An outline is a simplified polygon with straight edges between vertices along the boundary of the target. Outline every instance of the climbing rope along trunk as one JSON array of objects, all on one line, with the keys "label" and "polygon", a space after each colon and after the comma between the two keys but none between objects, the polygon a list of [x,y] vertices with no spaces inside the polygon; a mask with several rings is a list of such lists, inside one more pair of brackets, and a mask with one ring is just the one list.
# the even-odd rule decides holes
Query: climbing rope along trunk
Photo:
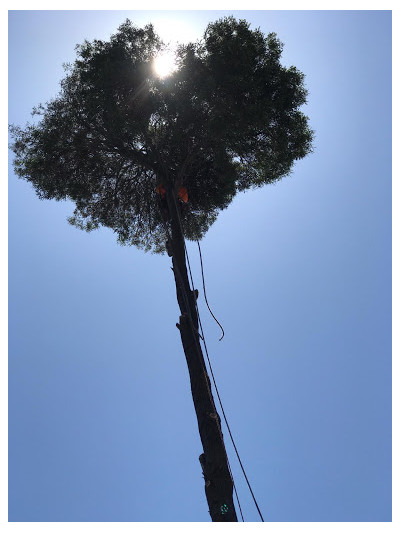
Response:
[{"label": "climbing rope along trunk", "polygon": [[180,224],[179,215],[174,194],[167,193],[171,231],[166,223],[166,233],[171,242],[173,267],[177,291],[178,302],[182,313],[180,319],[179,327],[190,376],[192,392],[204,453],[200,457],[205,483],[205,490],[211,516],[213,521],[237,521],[236,515],[232,498],[233,482],[228,464],[219,418],[211,392],[211,388],[199,342],[198,319],[195,298],[190,286],[187,274],[184,239]]},{"label": "climbing rope along trunk", "polygon": [[[206,355],[215,389],[221,409],[230,437],[233,446],[241,468],[252,497],[262,522],[264,522],[263,516],[256,499],[242,462],[238,451],[223,407],[209,356],[204,332],[202,326],[200,315],[196,300],[195,302],[197,319],[200,327],[202,341],[205,349]],[[179,214],[179,210],[176,201],[175,197],[173,197],[177,214],[185,251],[185,255],[192,285],[192,293],[194,289],[194,286],[190,262],[186,246],[182,224]],[[244,521],[242,512],[231,470],[228,457],[224,446],[228,467],[237,499],[243,521]],[[199,241],[197,241],[199,251],[202,270],[203,287],[206,300],[206,294],[201,249]],[[215,317],[206,301],[209,310],[213,317],[220,326],[223,333],[223,328]],[[218,424],[221,434],[221,438],[223,441],[222,431],[219,424]],[[210,388],[210,396],[212,397]]]}]

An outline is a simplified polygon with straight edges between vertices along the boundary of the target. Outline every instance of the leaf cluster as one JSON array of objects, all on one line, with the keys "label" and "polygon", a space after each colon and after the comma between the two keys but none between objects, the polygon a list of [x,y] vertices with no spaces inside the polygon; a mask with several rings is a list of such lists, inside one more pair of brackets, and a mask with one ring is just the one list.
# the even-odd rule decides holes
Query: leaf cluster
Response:
[{"label": "leaf cluster", "polygon": [[264,36],[258,29],[252,31],[247,21],[226,17],[208,25],[202,40],[178,47],[176,53],[177,69],[166,79],[159,79],[153,71],[153,60],[164,46],[151,24],[139,29],[127,19],[109,41],[87,41],[76,47],[77,57],[73,64],[67,66],[60,92],[52,101],[34,110],[40,120],[23,128],[11,126],[16,174],[32,183],[40,199],[73,200],[76,207],[70,222],[87,231],[103,226],[111,228],[117,235],[119,242],[158,252],[164,251],[167,230],[156,190],[158,184],[165,183],[175,189],[185,185],[189,194],[189,203],[182,211],[182,221],[186,239],[200,239],[215,220],[219,211],[227,207],[237,192],[276,181],[289,173],[295,160],[302,158],[311,151],[313,134],[308,125],[308,119],[299,109],[307,101],[303,74],[294,67],[286,68],[279,63],[283,46],[274,33]]}]

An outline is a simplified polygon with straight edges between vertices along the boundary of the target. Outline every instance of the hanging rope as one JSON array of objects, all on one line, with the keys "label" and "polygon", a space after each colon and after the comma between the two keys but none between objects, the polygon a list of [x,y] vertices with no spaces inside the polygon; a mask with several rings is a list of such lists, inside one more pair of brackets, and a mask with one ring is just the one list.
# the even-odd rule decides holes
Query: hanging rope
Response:
[{"label": "hanging rope", "polygon": [[[198,314],[199,325],[201,330],[203,343],[212,378],[223,417],[228,430],[229,435],[237,457],[249,489],[258,512],[263,523],[264,520],[247,476],[234,440],[223,406],[212,367],[208,351],[204,333],[201,321],[200,315]],[[240,508],[239,500],[237,496],[239,507]],[[228,466],[230,470],[230,468],[228,460]],[[236,491],[235,485],[234,483],[235,493]],[[187,255],[188,262],[189,260]]]},{"label": "hanging rope", "polygon": [[[196,301],[195,302],[197,318],[199,323],[201,333],[199,336],[203,342],[204,347],[205,349],[206,355],[214,385],[223,416],[232,440],[232,435],[230,431],[225,413],[222,405],[222,401],[219,394],[215,378],[213,372],[211,363],[208,352],[207,346],[201,321],[199,310]],[[222,433],[220,426],[218,425],[219,430],[224,449],[228,467],[229,473],[232,481],[233,487],[239,508],[242,520],[244,522],[244,518],[241,507],[240,502],[229,461],[229,459],[226,450]],[[185,255],[188,266],[191,284],[191,290],[194,291],[194,283],[188,254],[185,241],[184,240],[185,251]],[[209,392],[214,408],[215,413],[217,413],[214,401],[210,390]],[[182,235],[183,235],[182,225],[181,227]]]},{"label": "hanging rope", "polygon": [[208,308],[210,313],[216,322],[219,326],[222,332],[222,335],[219,340],[220,341],[223,339],[224,335],[224,330],[220,323],[215,316],[212,311],[209,305],[207,298],[205,284],[204,273],[202,257],[201,249],[199,241],[198,240],[196,241],[198,246],[200,259],[203,288],[204,295],[206,304]]},{"label": "hanging rope", "polygon": [[[198,309],[197,302],[195,301],[196,310],[200,328],[201,330],[202,338],[211,374],[221,410],[237,457],[245,479],[262,522],[264,522],[263,517],[250,484],[235,443],[233,437],[222,403],[212,368],[211,362],[209,356],[204,334]],[[173,195],[180,228],[184,243],[185,254],[188,265],[192,287],[191,289],[194,290],[194,286],[190,263],[186,245],[184,237],[184,233],[182,224],[176,199]],[[225,448],[225,452],[229,470],[231,474],[228,457]],[[223,442],[223,438],[221,428],[220,430],[222,442]],[[234,488],[235,486],[232,475],[231,475]],[[193,330],[194,333],[194,326],[192,326]],[[212,400],[211,390],[210,395]]]},{"label": "hanging rope", "polygon": [[[205,342],[203,337],[199,334],[198,330],[194,326],[191,314],[190,305],[185,290],[182,276],[178,268],[176,266],[176,270],[182,290],[186,312],[189,319],[189,323],[194,337],[197,335]],[[238,504],[242,520],[244,523],[244,519],[239,498],[233,476],[225,446],[222,432],[219,422],[217,425],[224,451],[229,473],[232,483],[234,491]],[[205,378],[206,385],[208,394],[216,416],[216,420],[218,420],[216,408],[209,384],[209,381],[203,358],[198,346],[196,342],[196,348]],[[194,291],[194,284],[188,255],[181,221],[178,206],[174,196],[175,207],[177,212],[180,229],[184,244],[185,255],[189,270],[191,283],[191,290]],[[163,223],[167,238],[171,239],[170,231],[167,223],[162,216]],[[195,298],[195,304],[196,314],[200,325],[200,318],[197,303]],[[207,351],[208,364],[211,365]],[[216,386],[215,379],[213,375],[214,386]],[[203,335],[204,333],[202,327],[201,328]],[[160,209],[162,206],[160,200]],[[220,397],[219,400],[221,402]]]}]

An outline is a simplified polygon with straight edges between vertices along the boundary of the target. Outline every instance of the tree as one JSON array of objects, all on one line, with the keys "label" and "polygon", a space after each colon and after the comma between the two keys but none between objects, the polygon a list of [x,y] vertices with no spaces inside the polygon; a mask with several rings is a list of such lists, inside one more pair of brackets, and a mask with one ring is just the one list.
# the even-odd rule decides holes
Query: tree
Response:
[{"label": "tree", "polygon": [[[313,134],[300,107],[307,101],[303,74],[294,67],[286,68],[279,63],[283,46],[275,34],[263,35],[259,29],[251,30],[247,21],[226,17],[208,25],[201,41],[177,47],[176,70],[163,80],[153,70],[154,59],[165,47],[151,25],[138,29],[127,19],[109,41],[96,40],[77,46],[77,58],[73,64],[67,66],[60,93],[51,101],[33,110],[39,119],[23,128],[11,126],[15,169],[18,176],[31,182],[40,199],[72,200],[76,207],[68,222],[88,232],[103,225],[116,233],[120,243],[171,256],[178,302],[181,313],[178,326],[189,371],[192,393],[203,450],[200,457],[210,514],[213,521],[237,521],[232,495],[233,484],[228,465],[219,416],[216,410],[200,344],[196,297],[189,283],[185,254],[185,239],[200,240],[221,211],[227,207],[237,192],[274,182],[289,174],[295,161],[304,157],[311,151]],[[182,202],[178,196],[183,187],[188,193],[188,202]]]}]

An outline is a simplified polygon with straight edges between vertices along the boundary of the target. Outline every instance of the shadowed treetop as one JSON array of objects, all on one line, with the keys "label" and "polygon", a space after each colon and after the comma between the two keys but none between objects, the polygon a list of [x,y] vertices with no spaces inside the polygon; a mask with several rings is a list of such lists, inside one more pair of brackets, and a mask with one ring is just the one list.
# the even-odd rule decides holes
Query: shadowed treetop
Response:
[{"label": "shadowed treetop", "polygon": [[176,53],[177,69],[163,80],[154,73],[153,60],[164,46],[151,25],[138,29],[128,19],[108,41],[97,40],[77,46],[77,60],[67,67],[60,92],[53,100],[34,110],[39,119],[23,128],[11,126],[16,174],[32,183],[40,199],[73,200],[76,207],[70,222],[88,231],[102,225],[110,228],[117,234],[119,242],[163,253],[167,235],[155,187],[162,183],[176,191],[183,185],[188,191],[189,201],[182,213],[182,222],[186,239],[200,239],[216,219],[218,212],[228,206],[236,192],[276,181],[289,173],[295,160],[302,158],[311,151],[312,135],[307,118],[299,109],[307,101],[302,74],[295,67],[285,68],[280,63],[282,44],[273,33],[265,36],[258,30],[251,30],[247,21],[226,17],[208,25],[202,40],[178,47]]}]

